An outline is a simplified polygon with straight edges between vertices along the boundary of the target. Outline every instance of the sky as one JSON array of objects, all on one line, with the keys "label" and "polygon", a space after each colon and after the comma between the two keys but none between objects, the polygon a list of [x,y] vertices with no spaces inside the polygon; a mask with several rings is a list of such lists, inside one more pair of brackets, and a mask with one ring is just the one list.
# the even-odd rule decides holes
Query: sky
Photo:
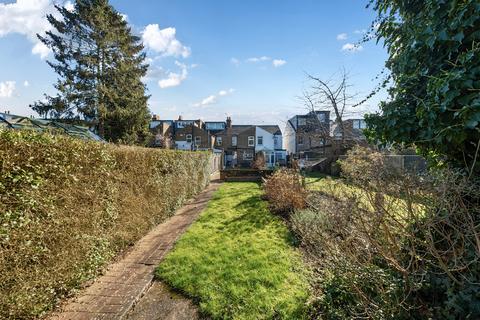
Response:
[{"label": "sky", "polygon": [[[305,74],[311,74],[322,79],[334,78],[343,67],[350,74],[351,93],[358,93],[359,98],[368,94],[379,81],[374,78],[382,71],[387,55],[383,46],[373,41],[357,45],[375,17],[375,12],[366,8],[367,0],[201,0],[110,0],[111,4],[124,16],[135,34],[140,36],[144,44],[150,66],[145,80],[148,90],[150,111],[164,119],[177,119],[180,114],[184,119],[223,120],[230,115],[234,124],[282,124],[290,117],[307,111],[298,97],[311,86]],[[31,103],[43,99],[43,94],[55,94],[53,85],[58,77],[45,62],[52,58],[50,51],[37,40],[36,35],[50,29],[44,15],[55,12],[54,3],[70,8],[71,1],[33,0],[0,1],[0,113],[8,109],[12,114],[37,115],[28,107]],[[379,101],[386,97],[384,91],[358,109],[358,113],[375,111]]]}]

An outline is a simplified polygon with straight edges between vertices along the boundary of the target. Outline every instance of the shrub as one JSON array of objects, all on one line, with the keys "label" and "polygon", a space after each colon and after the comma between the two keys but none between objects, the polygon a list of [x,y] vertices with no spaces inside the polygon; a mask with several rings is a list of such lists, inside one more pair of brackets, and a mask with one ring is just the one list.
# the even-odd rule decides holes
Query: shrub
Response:
[{"label": "shrub", "polygon": [[393,319],[427,318],[458,319],[480,317],[480,267],[478,261],[480,257],[480,214],[479,183],[458,173],[446,170],[429,173],[421,176],[392,170],[380,154],[356,147],[342,164],[345,181],[349,185],[340,197],[330,192],[315,193],[309,199],[310,209],[297,211],[291,218],[292,227],[297,234],[316,275],[314,282],[315,292],[312,304],[312,314],[327,319],[354,318]]},{"label": "shrub", "polygon": [[0,182],[0,273],[0,319],[22,319],[42,316],[60,299],[89,279],[94,278],[115,254],[138,239],[152,227],[166,219],[187,199],[202,189],[208,182],[209,154],[117,146],[93,142],[87,142],[67,137],[6,130],[0,130],[0,157],[1,161]]},{"label": "shrub", "polygon": [[258,152],[256,155],[255,161],[252,164],[252,168],[262,170],[266,169],[266,163],[265,156],[264,152]]},{"label": "shrub", "polygon": [[264,186],[265,194],[270,204],[271,209],[276,212],[285,214],[290,212],[294,209],[298,209],[305,208],[306,204],[306,199],[307,193],[301,182],[301,178],[297,171],[290,169],[282,169],[277,171],[265,181]]}]

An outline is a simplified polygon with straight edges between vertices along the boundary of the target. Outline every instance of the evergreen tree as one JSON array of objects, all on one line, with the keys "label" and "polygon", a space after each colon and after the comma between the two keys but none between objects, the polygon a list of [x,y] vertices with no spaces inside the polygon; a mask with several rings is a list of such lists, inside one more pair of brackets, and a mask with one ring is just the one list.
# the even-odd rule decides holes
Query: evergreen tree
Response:
[{"label": "evergreen tree", "polygon": [[40,40],[52,50],[55,61],[48,61],[48,63],[60,77],[54,86],[58,91],[56,96],[46,96],[46,101],[36,103],[31,107],[43,116],[62,118],[78,118],[83,119],[95,125],[99,134],[107,140],[131,143],[144,140],[148,132],[149,111],[147,105],[149,96],[145,95],[145,86],[140,79],[146,74],[148,66],[145,62],[144,48],[138,36],[133,35],[125,20],[106,0],[77,0],[72,11],[60,6],[56,7],[61,16],[60,20],[50,14],[46,17],[54,28],[44,36],[38,36]]}]

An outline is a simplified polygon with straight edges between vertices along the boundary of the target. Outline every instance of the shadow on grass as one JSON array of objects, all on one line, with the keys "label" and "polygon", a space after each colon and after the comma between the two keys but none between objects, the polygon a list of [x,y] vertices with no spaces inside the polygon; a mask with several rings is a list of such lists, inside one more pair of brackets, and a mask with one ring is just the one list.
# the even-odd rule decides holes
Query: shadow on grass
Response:
[{"label": "shadow on grass", "polygon": [[297,242],[293,234],[287,229],[283,232],[279,231],[283,228],[283,219],[272,214],[269,210],[264,200],[262,200],[261,195],[256,195],[247,198],[234,206],[234,208],[239,214],[223,223],[221,228],[219,228],[222,232],[226,232],[232,236],[249,234],[268,228],[273,228],[278,229],[277,234],[281,232],[282,238],[289,244],[294,246]]}]

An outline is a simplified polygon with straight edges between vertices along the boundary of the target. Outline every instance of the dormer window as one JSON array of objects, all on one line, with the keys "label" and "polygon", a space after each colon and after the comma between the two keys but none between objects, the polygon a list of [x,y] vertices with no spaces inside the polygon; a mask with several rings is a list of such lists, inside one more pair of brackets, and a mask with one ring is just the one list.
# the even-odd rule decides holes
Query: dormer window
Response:
[{"label": "dormer window", "polygon": [[352,127],[353,125],[353,129],[366,129],[366,122],[364,120],[360,119],[353,120]]}]

